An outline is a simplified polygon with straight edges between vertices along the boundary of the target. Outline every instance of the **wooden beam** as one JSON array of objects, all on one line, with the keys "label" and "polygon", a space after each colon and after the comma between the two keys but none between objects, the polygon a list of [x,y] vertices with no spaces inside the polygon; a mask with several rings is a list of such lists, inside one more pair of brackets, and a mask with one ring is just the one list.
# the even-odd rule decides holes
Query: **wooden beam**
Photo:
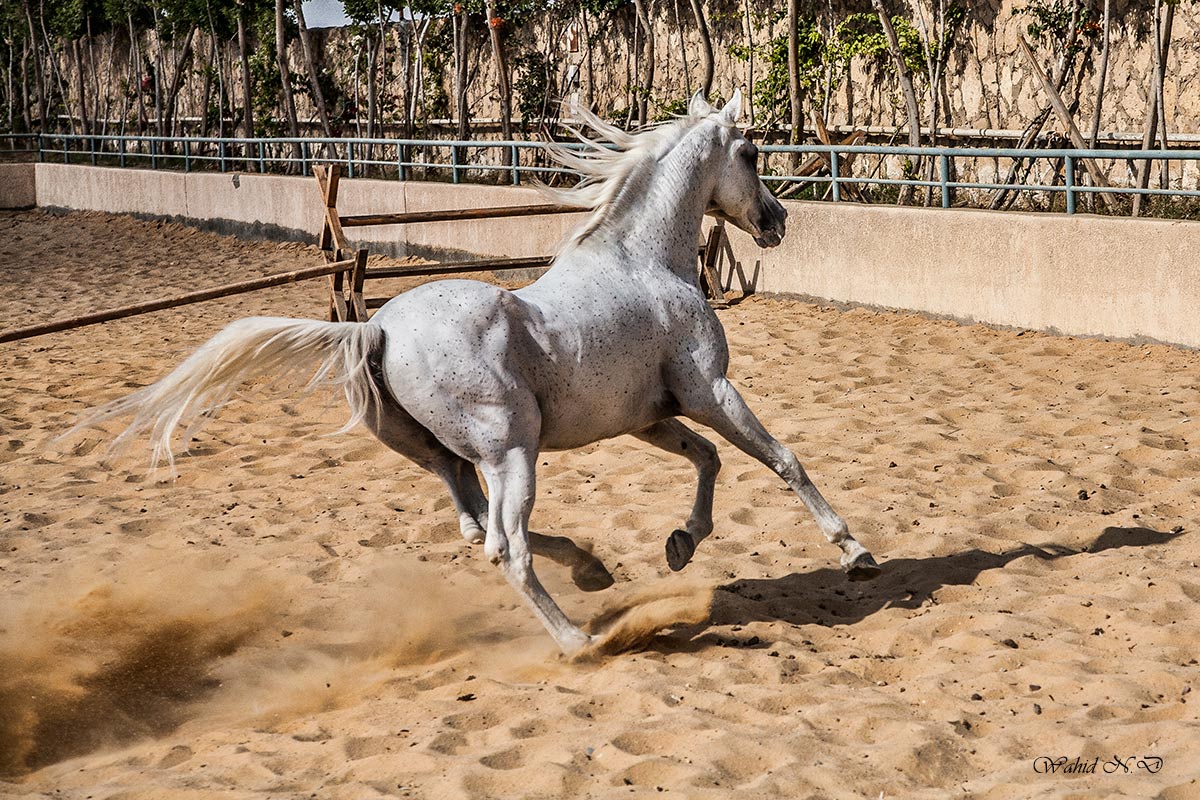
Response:
[{"label": "wooden beam", "polygon": [[0,332],[0,343],[13,341],[181,306],[274,287],[345,271],[354,265],[353,261],[329,263],[307,268],[219,286],[162,299],[144,302],[109,310]]},{"label": "wooden beam", "polygon": [[581,207],[552,204],[492,207],[393,213],[388,214],[344,215],[339,218],[342,227],[357,227],[379,225],[394,225],[431,222],[437,222],[556,214],[578,212],[588,210]]},{"label": "wooden beam", "polygon": [[[1075,123],[1070,112],[1050,78],[1042,69],[1024,36],[1018,36],[1018,42],[1025,57],[1049,98],[1052,106],[1066,128],[1072,144],[1077,149],[1088,149],[1087,144]],[[1111,188],[1110,184],[1095,166],[1092,159],[1081,159],[1085,169],[1091,177],[1095,186],[1106,188]],[[1098,193],[1102,200],[1112,209],[1119,209],[1119,201],[1110,193]]]},{"label": "wooden beam", "polygon": [[423,265],[371,268],[366,270],[365,277],[369,279],[384,278],[395,278],[450,274],[483,271],[492,271],[543,267],[548,266],[554,261],[554,256],[540,256],[513,258],[481,259],[476,260]]}]

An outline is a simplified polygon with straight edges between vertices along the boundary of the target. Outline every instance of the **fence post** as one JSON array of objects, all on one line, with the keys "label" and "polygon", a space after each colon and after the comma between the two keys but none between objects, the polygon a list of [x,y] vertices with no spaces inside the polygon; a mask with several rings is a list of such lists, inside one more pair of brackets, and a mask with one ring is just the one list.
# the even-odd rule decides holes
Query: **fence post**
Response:
[{"label": "fence post", "polygon": [[185,174],[190,172],[190,140],[183,138],[184,150],[184,154]]},{"label": "fence post", "polygon": [[512,180],[513,185],[520,185],[520,175],[519,152],[518,147],[514,144],[510,145],[511,150]]},{"label": "fence post", "polygon": [[265,165],[265,143],[260,139],[258,143],[258,149],[259,171],[260,174],[265,174],[266,170]]},{"label": "fence post", "polygon": [[352,179],[354,176],[354,166],[355,144],[352,140],[347,143],[347,177]]},{"label": "fence post", "polygon": [[949,156],[943,153],[939,157],[941,193],[941,201],[942,208],[950,208],[949,177]]},{"label": "fence post", "polygon": [[405,150],[404,145],[397,143],[397,153],[396,153],[398,173],[398,180],[402,182],[405,180],[404,151]]},{"label": "fence post", "polygon": [[155,171],[158,167],[157,158],[157,152],[158,148],[156,139],[151,138],[149,141],[150,146],[151,166]]},{"label": "fence post", "polygon": [[452,184],[459,184],[458,157],[458,146],[452,145],[450,149],[451,159],[451,166]]},{"label": "fence post", "polygon": [[301,165],[302,175],[307,176],[309,175],[309,167],[308,146],[306,141],[301,141],[300,145]]},{"label": "fence post", "polygon": [[39,163],[44,161],[43,146],[42,140],[44,135],[40,133],[36,135],[36,140],[37,160]]},{"label": "fence post", "polygon": [[222,138],[219,142],[220,171],[223,173],[227,172],[226,151],[226,141]]},{"label": "fence post", "polygon": [[1066,190],[1066,214],[1072,214],[1076,213],[1075,177],[1075,163],[1073,155],[1066,155],[1064,159],[1064,179]]},{"label": "fence post", "polygon": [[830,151],[830,162],[831,182],[832,198],[834,202],[840,202],[840,189],[838,180],[839,174],[839,161],[837,151]]}]

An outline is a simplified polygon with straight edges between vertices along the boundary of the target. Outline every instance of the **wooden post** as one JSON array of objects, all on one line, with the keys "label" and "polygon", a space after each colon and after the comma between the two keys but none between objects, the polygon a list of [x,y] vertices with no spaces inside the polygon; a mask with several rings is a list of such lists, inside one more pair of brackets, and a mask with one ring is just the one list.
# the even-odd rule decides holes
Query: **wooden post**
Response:
[{"label": "wooden post", "polygon": [[[342,261],[349,250],[336,208],[341,169],[340,165],[314,165],[313,173],[322,197],[324,211],[323,222],[318,244],[327,263]],[[349,321],[352,313],[345,294],[346,272],[338,272],[330,275],[330,304],[329,317],[331,321]]]},{"label": "wooden post", "polygon": [[363,293],[366,274],[366,269],[368,253],[367,249],[358,249],[355,256],[351,277],[349,308],[356,321],[365,323],[368,319],[368,312]]},{"label": "wooden post", "polygon": [[720,283],[719,271],[717,266],[722,239],[725,233],[723,221],[718,221],[710,230],[706,242],[699,251],[700,267],[700,279],[701,287],[712,301],[714,307],[725,308],[729,305]]}]

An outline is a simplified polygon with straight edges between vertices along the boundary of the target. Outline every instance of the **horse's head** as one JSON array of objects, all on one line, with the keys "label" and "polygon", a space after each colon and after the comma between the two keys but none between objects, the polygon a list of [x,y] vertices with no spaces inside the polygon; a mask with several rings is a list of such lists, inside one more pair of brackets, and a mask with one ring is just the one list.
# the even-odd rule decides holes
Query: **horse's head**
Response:
[{"label": "horse's head", "polygon": [[741,90],[736,90],[730,100],[719,110],[713,109],[698,92],[689,103],[689,116],[710,116],[715,122],[716,140],[720,154],[709,163],[719,170],[707,213],[730,222],[751,235],[760,247],[773,247],[779,244],[785,234],[786,211],[759,178],[757,170],[758,148],[744,136],[737,126],[742,110]]}]

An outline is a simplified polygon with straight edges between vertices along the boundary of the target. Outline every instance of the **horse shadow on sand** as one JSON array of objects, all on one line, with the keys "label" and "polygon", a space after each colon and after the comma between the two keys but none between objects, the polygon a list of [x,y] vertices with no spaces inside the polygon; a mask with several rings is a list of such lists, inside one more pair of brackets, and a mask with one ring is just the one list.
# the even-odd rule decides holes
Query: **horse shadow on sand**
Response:
[{"label": "horse shadow on sand", "polygon": [[705,623],[675,630],[671,635],[659,637],[650,649],[667,651],[696,650],[715,645],[754,647],[768,647],[770,642],[759,642],[753,637],[744,641],[732,641],[707,630],[714,626],[736,626],[758,621],[781,621],[796,625],[819,625],[827,627],[856,624],[877,612],[889,608],[915,609],[930,601],[935,592],[947,586],[970,585],[985,571],[1000,569],[1026,556],[1048,561],[1113,549],[1163,545],[1183,534],[1182,528],[1168,533],[1145,527],[1107,527],[1093,542],[1077,548],[1054,544],[1025,544],[996,554],[975,548],[947,555],[921,558],[893,558],[883,564],[883,574],[871,582],[851,583],[839,568],[825,568],[773,578],[735,579],[718,587],[714,595],[710,619]]}]

